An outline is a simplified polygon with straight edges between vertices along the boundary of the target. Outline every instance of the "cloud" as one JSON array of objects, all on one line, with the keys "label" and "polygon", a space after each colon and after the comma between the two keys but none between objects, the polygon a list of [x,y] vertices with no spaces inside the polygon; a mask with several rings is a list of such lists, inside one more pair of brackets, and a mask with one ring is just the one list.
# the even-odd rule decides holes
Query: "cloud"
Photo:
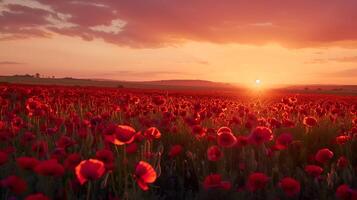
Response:
[{"label": "cloud", "polygon": [[357,56],[354,56],[350,57],[345,57],[337,58],[329,59],[330,61],[343,62],[357,62]]},{"label": "cloud", "polygon": [[[2,39],[11,39],[31,37],[49,37],[54,33],[76,37],[80,37],[85,40],[101,39],[109,43],[136,48],[155,48],[182,43],[189,40],[219,43],[234,43],[260,45],[274,42],[289,48],[314,47],[338,45],[343,46],[354,44],[353,48],[357,48],[357,24],[355,20],[357,16],[357,1],[353,0],[328,1],[324,0],[309,0],[289,1],[273,0],[269,1],[253,0],[248,1],[244,0],[198,0],[192,1],[172,0],[168,1],[156,0],[145,1],[141,0],[68,0],[64,1],[42,0],[38,0],[34,4],[19,5],[21,1],[11,4],[5,4],[0,16],[0,33],[8,35]],[[116,20],[120,22],[115,24]]]},{"label": "cloud", "polygon": [[21,65],[25,64],[25,63],[10,61],[0,61],[0,65]]},{"label": "cloud", "polygon": [[325,77],[329,77],[346,78],[354,78],[356,77],[357,79],[357,68],[348,68],[350,69],[345,69],[332,72],[325,73],[323,74]]},{"label": "cloud", "polygon": [[316,58],[312,60],[305,62],[307,64],[323,64],[331,62],[337,62],[348,63],[346,62],[351,63],[357,63],[357,56],[351,56],[349,57],[345,57],[329,58],[325,59],[321,58]]},{"label": "cloud", "polygon": [[192,73],[191,73],[175,71],[138,71],[124,70],[120,70],[118,71],[113,71],[109,73],[102,74],[100,75],[107,76],[112,76],[131,77],[139,77],[137,78],[144,77],[157,77],[171,75],[179,76],[192,75],[196,75]]}]

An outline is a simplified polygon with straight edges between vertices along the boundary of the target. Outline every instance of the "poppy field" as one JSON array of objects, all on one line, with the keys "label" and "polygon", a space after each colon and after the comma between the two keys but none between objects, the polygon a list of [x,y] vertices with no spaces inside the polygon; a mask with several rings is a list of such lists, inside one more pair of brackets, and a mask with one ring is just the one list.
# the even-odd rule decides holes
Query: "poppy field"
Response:
[{"label": "poppy field", "polygon": [[162,199],[166,200],[197,199],[330,199],[357,200],[357,97],[314,94],[271,93],[260,96],[245,96],[238,93],[220,94],[207,92],[146,90],[85,87],[0,85],[0,199],[24,199],[28,200],[67,199],[105,200],[130,199]]}]

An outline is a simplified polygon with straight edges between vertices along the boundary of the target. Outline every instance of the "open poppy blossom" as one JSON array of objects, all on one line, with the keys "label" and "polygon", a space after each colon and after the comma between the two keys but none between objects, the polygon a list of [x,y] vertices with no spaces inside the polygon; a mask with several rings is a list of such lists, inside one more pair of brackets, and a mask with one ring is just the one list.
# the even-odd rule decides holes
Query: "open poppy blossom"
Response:
[{"label": "open poppy blossom", "polygon": [[269,141],[273,139],[273,135],[271,129],[267,127],[262,126],[258,126],[252,131],[249,137],[249,140],[251,144],[259,145]]},{"label": "open poppy blossom", "polygon": [[348,184],[343,184],[339,186],[336,191],[336,197],[341,200],[356,200],[357,198],[357,190],[354,190],[347,185]]},{"label": "open poppy blossom", "polygon": [[229,190],[231,187],[231,183],[227,181],[222,181],[221,175],[219,174],[213,174],[206,176],[206,177],[203,183],[204,190],[205,189],[207,190],[212,189],[218,189]]},{"label": "open poppy blossom", "polygon": [[224,127],[220,127],[217,131],[217,135],[218,135],[223,132],[228,132],[232,133],[232,131],[229,127],[223,126]]},{"label": "open poppy blossom", "polygon": [[223,127],[219,129],[219,132],[217,132],[217,142],[219,146],[227,148],[233,147],[236,144],[237,140],[236,138],[230,130],[230,129],[226,127]]},{"label": "open poppy blossom", "polygon": [[68,155],[69,156],[65,159],[64,163],[64,167],[68,170],[74,170],[75,167],[81,162],[81,158],[80,154],[76,153],[75,153]]},{"label": "open poppy blossom", "polygon": [[320,166],[314,165],[307,165],[307,167],[306,165],[304,169],[305,171],[305,172],[311,176],[315,177],[315,178],[320,176],[322,174],[323,170]]},{"label": "open poppy blossom", "polygon": [[324,149],[321,149],[317,152],[315,156],[315,160],[322,164],[323,164],[332,159],[334,155],[334,153],[327,148],[322,148]]},{"label": "open poppy blossom", "polygon": [[143,161],[140,161],[136,166],[134,174],[134,178],[135,178],[137,183],[141,189],[145,191],[149,189],[148,184],[151,183],[155,182],[156,178],[157,178],[157,174],[153,167],[148,163]]},{"label": "open poppy blossom", "polygon": [[50,160],[41,161],[35,168],[35,172],[41,175],[48,176],[56,176],[58,177],[63,175],[65,171],[64,172],[64,167],[59,163],[58,162],[58,161],[54,159],[50,159]]},{"label": "open poppy blossom", "polygon": [[77,179],[80,183],[82,185],[86,182],[91,180],[95,180],[100,178],[101,177],[102,177],[105,172],[105,167],[103,162],[99,160],[94,159],[90,159],[88,160],[84,160],[79,163],[75,168],[75,172]]},{"label": "open poppy blossom", "polygon": [[243,136],[241,135],[236,137],[237,139],[236,147],[243,147],[249,144],[249,138],[247,136]]},{"label": "open poppy blossom", "polygon": [[289,133],[283,133],[281,134],[277,137],[275,146],[278,150],[282,150],[285,149],[292,143],[293,139],[292,135]]},{"label": "open poppy blossom", "polygon": [[159,95],[154,96],[152,97],[152,101],[155,105],[159,106],[165,103],[165,101],[166,101],[164,97]]},{"label": "open poppy blossom", "polygon": [[218,146],[214,145],[214,146],[209,147],[207,151],[207,156],[209,161],[218,161],[223,155],[223,154]]},{"label": "open poppy blossom", "polygon": [[351,137],[347,135],[340,135],[342,136],[337,136],[336,139],[336,143],[340,145],[344,145],[345,144],[350,140],[351,140]]},{"label": "open poppy blossom", "polygon": [[5,187],[9,189],[12,192],[16,194],[20,194],[26,191],[27,189],[27,185],[26,181],[21,178],[17,176],[11,175],[13,176],[9,176],[4,179],[0,181],[0,185],[1,187]]},{"label": "open poppy blossom", "polygon": [[23,169],[30,170],[34,170],[36,166],[40,163],[40,161],[33,157],[29,157],[23,156],[25,157],[20,157],[16,159],[16,161],[19,167]]},{"label": "open poppy blossom", "polygon": [[114,156],[113,152],[107,149],[101,149],[103,150],[98,150],[96,153],[96,158],[101,161],[105,164],[106,169],[111,170],[114,165]]},{"label": "open poppy blossom", "polygon": [[269,180],[269,179],[270,178],[263,173],[257,172],[249,175],[247,183],[247,189],[248,187],[249,191],[254,192],[261,189],[265,188],[265,187]]},{"label": "open poppy blossom", "polygon": [[313,127],[317,125],[317,121],[316,118],[312,117],[304,117],[303,122],[304,125],[308,127]]},{"label": "open poppy blossom", "polygon": [[144,136],[148,139],[150,140],[157,139],[161,137],[161,134],[159,130],[155,127],[151,127],[149,128],[144,132]]},{"label": "open poppy blossom", "polygon": [[279,187],[281,187],[287,197],[292,197],[296,195],[300,192],[301,187],[299,182],[296,180],[290,177],[286,177],[279,181]]},{"label": "open poppy blossom", "polygon": [[169,155],[170,158],[173,158],[177,156],[182,153],[183,147],[180,145],[175,145],[171,147],[168,155]]},{"label": "open poppy blossom", "polygon": [[338,159],[337,163],[337,167],[341,169],[342,169],[347,167],[349,163],[349,160],[344,156],[342,156]]},{"label": "open poppy blossom", "polygon": [[114,128],[114,134],[110,135],[105,135],[105,139],[110,142],[116,145],[122,145],[131,143],[134,141],[135,137],[134,137],[136,133],[135,129],[129,126],[125,125],[118,125],[118,126]]}]

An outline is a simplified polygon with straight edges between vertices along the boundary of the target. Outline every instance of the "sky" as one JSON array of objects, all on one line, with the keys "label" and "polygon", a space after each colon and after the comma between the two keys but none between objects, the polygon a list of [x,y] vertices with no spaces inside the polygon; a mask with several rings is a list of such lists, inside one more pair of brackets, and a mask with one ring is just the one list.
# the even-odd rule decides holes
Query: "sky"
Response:
[{"label": "sky", "polygon": [[0,0],[0,75],[27,74],[39,73],[46,76],[109,79],[136,81],[176,79],[196,79],[235,83],[247,85],[254,84],[258,78],[264,85],[293,84],[357,84],[357,0],[248,0],[79,0]]}]

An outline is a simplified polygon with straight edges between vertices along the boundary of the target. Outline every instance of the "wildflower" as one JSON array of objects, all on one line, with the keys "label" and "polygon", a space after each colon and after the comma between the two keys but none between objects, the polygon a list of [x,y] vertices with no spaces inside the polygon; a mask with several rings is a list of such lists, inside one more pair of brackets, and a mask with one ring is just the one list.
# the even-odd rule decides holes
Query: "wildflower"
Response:
[{"label": "wildflower", "polygon": [[18,157],[16,160],[18,166],[23,169],[30,170],[34,170],[36,166],[40,163],[40,161],[33,157],[28,157],[24,156],[22,157]]},{"label": "wildflower", "polygon": [[306,165],[304,169],[305,171],[305,172],[311,176],[315,177],[315,178],[320,176],[322,174],[323,170],[320,166],[314,165],[307,165],[307,167]]},{"label": "wildflower", "polygon": [[263,189],[266,185],[268,183],[269,177],[268,177],[263,173],[257,172],[249,175],[247,185],[248,189],[252,192]]},{"label": "wildflower", "polygon": [[153,167],[148,163],[143,161],[140,161],[136,166],[134,174],[134,178],[135,178],[137,183],[141,189],[145,191],[149,189],[148,184],[148,183],[152,183],[156,180],[157,176],[157,174]]},{"label": "wildflower", "polygon": [[88,160],[84,160],[79,163],[75,168],[75,173],[77,178],[81,185],[82,185],[89,180],[94,180],[98,179],[105,173],[105,169],[104,164],[102,161],[94,159],[90,159]]},{"label": "wildflower", "polygon": [[26,181],[25,181],[21,178],[17,176],[11,175],[0,181],[0,185],[1,187],[5,187],[9,189],[12,192],[16,194],[20,194],[26,191],[27,189],[27,185]]},{"label": "wildflower", "polygon": [[304,125],[308,127],[313,127],[317,125],[317,121],[316,118],[312,117],[304,117],[303,122]]},{"label": "wildflower", "polygon": [[231,183],[227,181],[222,181],[221,176],[220,174],[212,174],[208,176],[204,179],[203,186],[205,190],[214,189],[218,189],[229,190],[231,187]]},{"label": "wildflower", "polygon": [[320,149],[315,155],[315,160],[322,164],[323,164],[330,160],[334,155],[334,153],[327,148],[322,148],[324,149]]},{"label": "wildflower", "polygon": [[62,176],[64,173],[64,168],[62,165],[58,163],[58,161],[54,159],[50,159],[50,160],[41,161],[35,168],[35,172],[41,175],[48,176]]},{"label": "wildflower", "polygon": [[296,195],[300,192],[301,187],[299,182],[296,180],[290,177],[286,177],[281,180],[280,179],[279,185],[283,190],[286,196],[288,197],[292,197]]},{"label": "wildflower", "polygon": [[182,153],[183,147],[180,145],[175,145],[171,147],[169,153],[169,157],[172,158],[176,157],[177,156]]},{"label": "wildflower", "polygon": [[209,161],[218,161],[223,155],[223,154],[218,146],[214,145],[214,146],[209,147],[207,151],[207,156]]},{"label": "wildflower", "polygon": [[250,143],[257,145],[259,145],[269,141],[273,139],[273,135],[271,129],[270,129],[267,127],[262,126],[258,126],[252,131],[249,137]]}]

